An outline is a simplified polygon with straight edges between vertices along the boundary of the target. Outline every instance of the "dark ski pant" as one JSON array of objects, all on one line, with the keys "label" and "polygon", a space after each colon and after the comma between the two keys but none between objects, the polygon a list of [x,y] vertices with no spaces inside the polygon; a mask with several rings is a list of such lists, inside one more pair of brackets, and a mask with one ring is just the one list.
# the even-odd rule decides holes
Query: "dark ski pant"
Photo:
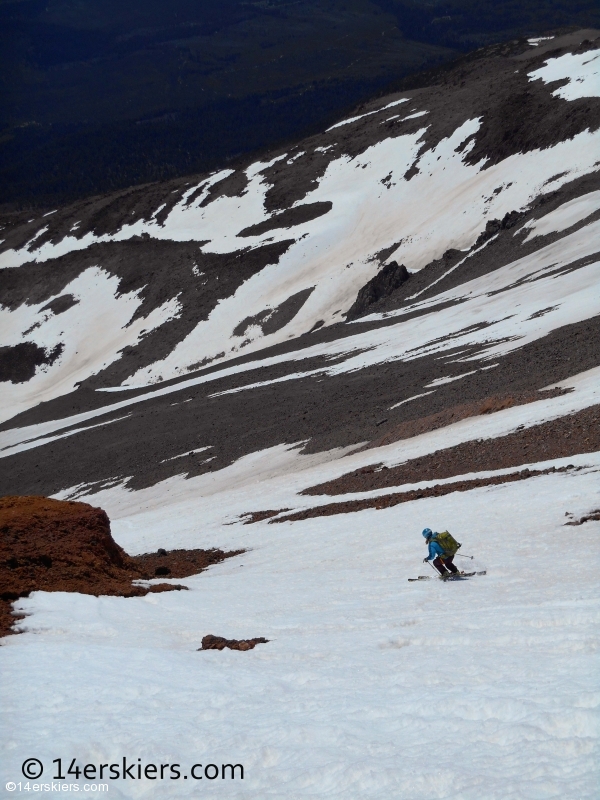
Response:
[{"label": "dark ski pant", "polygon": [[453,563],[454,556],[449,556],[442,558],[439,556],[433,560],[433,564],[439,572],[443,575],[448,573],[448,571],[453,574],[455,574],[459,571]]}]

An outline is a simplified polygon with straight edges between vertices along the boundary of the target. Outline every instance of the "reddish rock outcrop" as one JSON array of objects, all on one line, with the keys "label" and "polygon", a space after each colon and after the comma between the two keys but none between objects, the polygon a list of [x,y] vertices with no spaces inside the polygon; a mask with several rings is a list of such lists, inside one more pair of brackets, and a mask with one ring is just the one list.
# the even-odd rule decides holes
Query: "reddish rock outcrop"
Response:
[{"label": "reddish rock outcrop", "polygon": [[226,648],[234,650],[245,651],[252,649],[259,643],[266,643],[270,641],[265,638],[261,637],[245,640],[229,640],[222,637],[211,635],[205,635],[202,640],[202,647],[198,650],[222,650]]},{"label": "reddish rock outcrop", "polygon": [[11,607],[13,601],[36,590],[77,592],[96,595],[141,596],[149,593],[184,589],[188,587],[167,583],[145,586],[133,585],[133,581],[158,577],[180,578],[201,572],[207,566],[244,551],[225,552],[218,550],[160,550],[155,554],[131,557],[115,542],[111,534],[109,518],[103,510],[81,502],[60,501],[38,496],[8,496],[0,499],[0,636],[9,633],[15,620]]}]

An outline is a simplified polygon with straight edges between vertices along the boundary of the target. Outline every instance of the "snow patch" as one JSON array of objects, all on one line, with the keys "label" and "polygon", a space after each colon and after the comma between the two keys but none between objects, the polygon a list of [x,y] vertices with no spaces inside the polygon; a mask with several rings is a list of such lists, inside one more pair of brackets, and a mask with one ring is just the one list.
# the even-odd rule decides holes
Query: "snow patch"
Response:
[{"label": "snow patch", "polygon": [[389,411],[404,404],[420,398],[428,395],[434,393],[434,390],[418,394],[401,401],[389,407]]},{"label": "snow patch", "polygon": [[543,236],[552,233],[561,232],[577,224],[600,209],[600,189],[580,196],[563,204],[541,218],[531,220],[517,232],[526,229],[531,229],[528,235],[524,240],[524,244],[537,236]]},{"label": "snow patch", "polygon": [[61,294],[71,294],[79,301],[58,316],[42,311],[48,300],[32,305],[24,304],[13,310],[4,307],[0,308],[0,323],[4,346],[14,346],[25,340],[49,350],[63,344],[62,354],[53,364],[37,371],[33,378],[25,383],[3,383],[3,400],[0,419],[5,420],[39,403],[70,392],[82,381],[103,369],[120,357],[123,348],[137,344],[143,336],[179,314],[181,307],[177,298],[170,299],[144,317],[132,320],[142,301],[137,291],[119,295],[119,278],[108,273],[100,267],[89,267],[64,288]]},{"label": "snow patch", "polygon": [[[478,119],[469,121],[418,159],[418,173],[409,181],[398,179],[388,188],[382,187],[381,178],[393,163],[395,175],[402,175],[415,162],[424,130],[379,142],[356,158],[342,157],[331,162],[316,188],[302,202],[332,202],[332,208],[326,215],[292,228],[296,240],[280,258],[244,283],[232,297],[224,299],[166,358],[139,371],[124,383],[125,387],[147,386],[159,380],[185,375],[189,366],[204,358],[226,360],[237,356],[243,343],[247,354],[303,334],[318,322],[328,325],[338,321],[332,309],[348,310],[360,289],[377,271],[376,252],[403,240],[390,256],[414,272],[440,256],[449,248],[470,249],[490,218],[502,218],[508,211],[525,206],[542,191],[543,183],[560,172],[565,173],[555,187],[595,168],[600,134],[586,132],[546,150],[515,155],[485,170],[479,165],[467,165],[455,148],[480,128]],[[314,287],[311,295],[295,317],[278,332],[266,336],[257,325],[250,338],[232,334],[239,321],[282,303],[292,294]],[[221,252],[236,245],[229,239],[218,240],[212,229],[213,240],[202,248],[207,252]],[[291,232],[274,230],[266,235],[275,242],[290,238]],[[260,245],[266,236],[246,237],[244,244]],[[513,184],[494,196],[493,191],[500,183]]]},{"label": "snow patch", "polygon": [[[25,635],[8,638],[1,650],[5,720],[19,718],[19,726],[4,725],[3,781],[17,775],[25,752],[33,752],[46,764],[60,752],[77,752],[80,764],[121,762],[125,750],[147,762],[194,764],[221,761],[245,764],[245,780],[227,784],[227,797],[362,798],[409,797],[413,800],[506,800],[508,787],[524,787],[535,797],[593,797],[596,787],[597,693],[590,691],[589,676],[596,673],[598,611],[596,530],[578,530],[579,547],[566,547],[565,511],[581,514],[598,501],[597,473],[583,472],[552,475],[402,504],[397,507],[279,525],[221,526],[222,505],[236,512],[250,499],[274,500],[260,479],[212,497],[163,493],[159,508],[152,492],[103,491],[90,500],[109,508],[115,539],[130,552],[200,546],[247,547],[249,552],[184,581],[191,591],[128,599],[39,592],[17,602]],[[489,574],[456,584],[406,582],[423,571],[422,525],[452,531]],[[272,641],[249,654],[194,652],[210,630],[240,638],[256,633]],[[164,798],[189,797],[182,780],[160,786]],[[423,754],[430,741],[444,741],[434,772]],[[121,798],[137,798],[140,786],[124,781],[110,787]],[[599,469],[599,457],[589,453],[587,462]],[[51,741],[39,736],[47,728],[53,732]],[[107,500],[123,499],[120,509]],[[160,714],[160,726],[147,723]],[[82,719],[81,708],[95,709]]]},{"label": "snow patch", "polygon": [[546,83],[567,79],[568,83],[552,92],[554,96],[570,101],[586,97],[600,97],[600,49],[577,54],[569,53],[547,60],[544,66],[528,74],[530,80],[542,80]]},{"label": "snow patch", "polygon": [[526,41],[532,46],[538,46],[541,42],[550,40],[554,38],[555,37],[552,36],[548,37],[536,37],[530,38]]},{"label": "snow patch", "polygon": [[380,108],[370,112],[347,119],[335,124],[329,128],[328,128],[326,132],[330,131],[341,126],[352,123],[356,121],[364,118],[371,115],[376,114],[405,102],[408,102],[408,98],[404,98],[399,100],[392,102]]}]

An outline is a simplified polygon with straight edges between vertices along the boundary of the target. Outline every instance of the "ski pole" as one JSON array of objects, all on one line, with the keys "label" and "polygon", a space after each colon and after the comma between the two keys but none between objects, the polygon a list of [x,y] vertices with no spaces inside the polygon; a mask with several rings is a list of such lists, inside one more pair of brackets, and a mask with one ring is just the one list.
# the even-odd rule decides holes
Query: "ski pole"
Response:
[{"label": "ski pole", "polygon": [[473,560],[474,558],[474,556],[470,556],[461,554],[459,553],[454,554],[457,555],[460,557],[461,557]]}]

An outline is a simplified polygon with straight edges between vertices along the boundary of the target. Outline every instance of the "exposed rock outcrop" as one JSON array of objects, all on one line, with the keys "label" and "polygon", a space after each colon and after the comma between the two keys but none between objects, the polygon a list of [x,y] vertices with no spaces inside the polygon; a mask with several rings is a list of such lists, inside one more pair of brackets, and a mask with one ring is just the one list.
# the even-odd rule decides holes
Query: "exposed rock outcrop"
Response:
[{"label": "exposed rock outcrop", "polygon": [[0,347],[0,382],[25,383],[35,376],[37,367],[43,365],[51,366],[61,354],[64,348],[63,343],[56,345],[52,350],[47,350],[30,341],[25,341],[12,346]]},{"label": "exposed rock outcrop", "polygon": [[242,551],[228,553],[218,550],[161,550],[157,553],[131,557],[112,538],[108,515],[103,510],[81,502],[61,501],[39,496],[8,496],[0,499],[0,636],[10,632],[15,619],[11,612],[11,602],[36,590],[77,592],[94,595],[141,596],[149,593],[184,589],[188,587],[167,583],[142,586],[132,582],[158,577],[179,578],[199,573],[207,566]]},{"label": "exposed rock outcrop", "polygon": [[388,264],[360,290],[354,303],[346,314],[347,320],[351,320],[359,317],[368,312],[370,306],[382,299],[389,296],[398,288],[409,279],[410,275],[404,265],[398,265],[395,260]]},{"label": "exposed rock outcrop", "polygon": [[270,641],[265,638],[261,637],[245,640],[227,639],[212,635],[205,635],[202,640],[202,647],[198,650],[222,650],[226,648],[234,650],[245,651],[252,649],[259,643],[266,643]]},{"label": "exposed rock outcrop", "polygon": [[303,495],[332,495],[353,493],[417,483],[423,481],[439,480],[464,475],[470,472],[493,471],[569,457],[584,453],[596,453],[600,448],[600,404],[562,417],[527,427],[520,427],[510,434],[493,438],[468,441],[409,460],[397,466],[388,468],[384,466],[380,469],[375,465],[355,471],[303,491]]}]

